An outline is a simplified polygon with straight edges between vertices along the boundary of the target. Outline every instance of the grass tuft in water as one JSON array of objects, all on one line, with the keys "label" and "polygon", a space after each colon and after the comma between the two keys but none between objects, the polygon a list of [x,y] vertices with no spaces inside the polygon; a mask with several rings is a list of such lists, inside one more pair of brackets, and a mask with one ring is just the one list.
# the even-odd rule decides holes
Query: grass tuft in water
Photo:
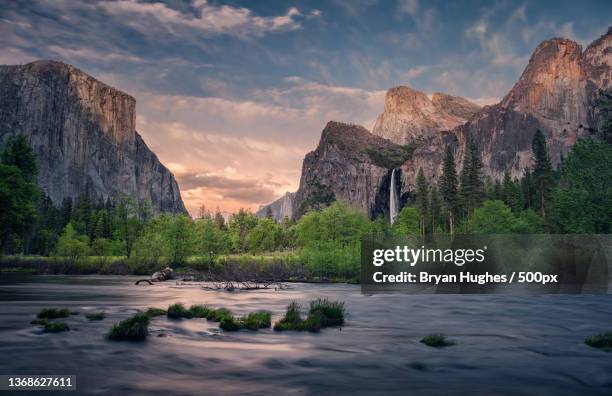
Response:
[{"label": "grass tuft in water", "polygon": [[90,313],[85,315],[88,320],[93,321],[100,321],[104,319],[105,317],[105,313],[103,312],[99,312],[95,313]]},{"label": "grass tuft in water", "polygon": [[70,327],[66,324],[62,322],[48,322],[44,324],[44,332],[55,333],[59,332],[68,331]]},{"label": "grass tuft in water", "polygon": [[319,298],[310,302],[309,316],[317,316],[319,319],[321,327],[340,326],[344,324],[344,320],[345,310],[343,302],[333,301],[329,301],[327,298],[323,299]]},{"label": "grass tuft in water", "polygon": [[243,328],[243,324],[240,320],[236,320],[233,315],[226,315],[221,318],[219,327],[224,330],[227,331],[237,331],[242,329]]},{"label": "grass tuft in water", "polygon": [[211,309],[207,307],[204,305],[192,305],[189,309],[192,315],[192,317],[199,318],[206,318],[209,314],[210,316]]},{"label": "grass tuft in water", "polygon": [[266,311],[257,311],[248,314],[248,315],[242,317],[241,321],[244,327],[245,328],[251,330],[257,330],[261,328],[271,328],[271,313]]},{"label": "grass tuft in water", "polygon": [[430,334],[421,339],[420,342],[423,343],[428,346],[433,347],[444,347],[449,346],[454,344],[453,342],[448,340],[444,335],[440,334]]},{"label": "grass tuft in water", "polygon": [[133,316],[118,323],[114,324],[108,336],[109,340],[122,341],[144,341],[148,334],[148,327],[150,320],[150,316],[145,313],[139,312]]},{"label": "grass tuft in water", "polygon": [[597,335],[588,337],[585,340],[585,344],[586,344],[592,347],[602,349],[606,351],[612,351],[612,330],[607,332],[601,333]]},{"label": "grass tuft in water", "polygon": [[151,307],[149,307],[144,313],[151,318],[159,316],[167,315],[167,311],[163,309]]},{"label": "grass tuft in water", "polygon": [[193,317],[192,313],[189,309],[185,308],[183,304],[181,303],[178,303],[170,305],[167,311],[167,317],[171,319],[179,319],[184,318],[189,319]]},{"label": "grass tuft in water", "polygon": [[220,322],[224,319],[234,318],[233,317],[232,312],[225,308],[220,308],[218,309],[210,309],[207,316],[206,317],[207,320],[215,321],[216,322]]},{"label": "grass tuft in water", "polygon": [[66,308],[56,309],[58,308],[45,308],[38,313],[37,317],[40,319],[48,319],[65,318],[70,316],[71,312]]}]

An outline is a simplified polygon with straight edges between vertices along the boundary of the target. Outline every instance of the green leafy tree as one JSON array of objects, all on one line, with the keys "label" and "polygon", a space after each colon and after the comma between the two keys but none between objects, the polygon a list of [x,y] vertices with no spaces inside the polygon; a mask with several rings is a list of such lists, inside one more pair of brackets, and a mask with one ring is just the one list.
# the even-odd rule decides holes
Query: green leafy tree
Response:
[{"label": "green leafy tree", "polygon": [[257,224],[258,218],[248,210],[241,208],[238,213],[232,215],[229,222],[229,228],[233,247],[236,252],[247,252],[247,242],[248,234]]},{"label": "green leafy tree", "polygon": [[501,201],[497,200],[489,200],[483,202],[482,206],[476,208],[467,221],[467,228],[471,233],[480,234],[495,234],[518,233],[536,233],[541,231],[542,226],[541,219],[532,211],[526,211],[518,215],[512,212],[512,210]]},{"label": "green leafy tree", "polygon": [[247,239],[247,243],[249,251],[254,253],[261,252],[270,252],[280,248],[283,237],[283,230],[281,225],[277,223],[272,219],[267,217],[259,220],[257,225],[250,231]]},{"label": "green leafy tree", "polygon": [[197,220],[195,223],[196,241],[196,249],[199,254],[206,257],[210,255],[216,255],[226,253],[230,250],[230,241],[228,233],[220,228],[217,222],[211,217]]},{"label": "green leafy tree", "polygon": [[56,254],[59,256],[68,258],[75,263],[80,258],[88,255],[90,251],[89,248],[89,240],[87,236],[78,234],[72,224],[73,223],[68,223],[65,228],[64,231],[58,240],[56,248]]},{"label": "green leafy tree", "polygon": [[392,228],[393,234],[400,236],[405,235],[418,235],[421,233],[420,226],[420,216],[419,212],[415,207],[409,206],[404,206],[400,212],[397,219]]},{"label": "green leafy tree", "polygon": [[604,142],[587,139],[578,142],[573,146],[566,160],[561,176],[559,187],[554,190],[553,199],[554,222],[558,231],[568,233],[612,233],[612,148]]},{"label": "green leafy tree", "polygon": [[180,265],[185,263],[188,257],[194,254],[196,245],[196,238],[193,221],[188,215],[182,215],[168,216],[168,221],[163,232],[164,244],[166,248],[166,254],[171,264]]},{"label": "green leafy tree", "polygon": [[36,164],[35,157],[25,138],[20,135],[7,139],[4,149],[0,153],[0,252],[23,252],[25,248],[24,244],[34,224],[37,204],[40,194],[35,178],[36,174]]}]

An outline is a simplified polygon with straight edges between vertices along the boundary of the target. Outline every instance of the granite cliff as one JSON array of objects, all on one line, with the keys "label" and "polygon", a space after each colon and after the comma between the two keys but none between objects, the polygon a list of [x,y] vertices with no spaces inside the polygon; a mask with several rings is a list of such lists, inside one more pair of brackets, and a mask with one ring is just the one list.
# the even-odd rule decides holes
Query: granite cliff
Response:
[{"label": "granite cliff", "polygon": [[329,122],[323,132],[318,147],[304,158],[300,187],[295,196],[293,217],[299,217],[307,208],[323,206],[334,200],[344,200],[362,209],[370,216],[387,215],[391,171],[399,168],[402,200],[410,199],[414,191],[417,171],[421,168],[430,180],[437,180],[441,174],[443,157],[447,146],[451,146],[454,151],[458,169],[461,169],[464,152],[469,137],[473,137],[479,146],[486,175],[500,180],[507,169],[516,178],[532,163],[531,144],[534,134],[538,128],[546,135],[553,167],[558,164],[578,139],[591,135],[601,126],[603,119],[599,106],[602,94],[612,89],[612,27],[607,33],[592,43],[583,51],[580,45],[570,40],[557,38],[543,42],[536,48],[518,82],[498,104],[481,108],[462,98],[438,93],[430,98],[423,93],[405,86],[393,87],[386,95],[383,113],[377,118],[372,133],[360,126]]},{"label": "granite cliff", "polygon": [[75,198],[84,193],[100,198],[128,196],[135,200],[149,201],[153,212],[186,213],[177,183],[171,173],[148,147],[135,129],[135,98],[100,82],[76,68],[57,61],[37,61],[26,65],[0,66],[0,143],[15,134],[25,134],[37,157],[38,171],[38,183],[46,194],[58,205],[67,197]]}]

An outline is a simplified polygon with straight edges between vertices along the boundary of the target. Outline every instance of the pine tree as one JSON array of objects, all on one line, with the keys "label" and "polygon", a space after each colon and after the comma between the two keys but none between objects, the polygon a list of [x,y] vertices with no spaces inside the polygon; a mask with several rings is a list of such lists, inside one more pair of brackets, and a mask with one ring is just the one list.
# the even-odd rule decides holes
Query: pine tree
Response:
[{"label": "pine tree", "polygon": [[438,187],[435,185],[433,185],[430,192],[429,207],[430,211],[431,231],[432,234],[435,234],[436,229],[439,222],[442,204],[441,198]]},{"label": "pine tree", "polygon": [[421,167],[418,172],[416,182],[417,186],[416,197],[416,204],[418,209],[420,213],[420,224],[421,234],[425,236],[426,227],[429,204],[428,200],[429,190],[426,179],[423,172]]},{"label": "pine tree", "polygon": [[450,146],[448,145],[443,165],[443,172],[440,181],[440,189],[448,217],[449,230],[451,235],[454,233],[454,220],[458,207],[458,192],[456,168],[454,157]]},{"label": "pine tree", "polygon": [[521,189],[517,180],[512,180],[508,171],[506,171],[504,175],[503,186],[503,190],[501,195],[502,199],[507,206],[511,208],[512,211],[516,213],[520,212],[523,206],[522,201]]},{"label": "pine tree", "polygon": [[535,196],[536,198],[535,205],[546,223],[547,218],[547,210],[549,206],[551,198],[551,194],[554,180],[552,167],[544,134],[539,130],[537,130],[532,141],[532,146],[534,166],[533,171],[533,179],[535,190]]},{"label": "pine tree", "polygon": [[482,173],[483,166],[477,144],[473,138],[469,138],[466,147],[464,161],[460,179],[461,183],[460,190],[460,197],[465,217],[469,216],[478,205],[482,202],[484,194],[484,183]]}]

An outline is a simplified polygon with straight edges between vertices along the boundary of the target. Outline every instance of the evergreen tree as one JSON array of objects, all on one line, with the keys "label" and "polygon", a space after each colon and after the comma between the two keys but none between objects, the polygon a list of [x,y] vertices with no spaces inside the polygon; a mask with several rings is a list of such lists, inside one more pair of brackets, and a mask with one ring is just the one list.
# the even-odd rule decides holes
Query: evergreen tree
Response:
[{"label": "evergreen tree", "polygon": [[427,217],[429,206],[428,198],[429,194],[429,189],[425,175],[421,167],[418,172],[416,182],[417,186],[416,197],[416,205],[420,215],[420,224],[421,234],[424,235],[426,231]]},{"label": "evergreen tree", "polygon": [[29,144],[25,136],[22,134],[8,138],[4,148],[0,154],[0,162],[5,165],[18,167],[21,172],[23,178],[28,182],[33,182],[37,173],[36,157]]},{"label": "evergreen tree", "polygon": [[458,209],[458,186],[455,161],[454,158],[453,153],[450,146],[448,145],[443,165],[443,172],[440,181],[440,189],[448,217],[448,221],[450,234],[454,234],[454,219]]},{"label": "evergreen tree", "polygon": [[535,188],[535,205],[546,224],[547,216],[547,211],[550,204],[551,196],[554,180],[552,166],[550,160],[545,137],[541,131],[537,130],[532,141],[533,161],[533,181]]},{"label": "evergreen tree", "polygon": [[437,185],[433,185],[430,191],[429,206],[429,213],[431,225],[431,233],[435,234],[437,228],[440,222],[440,217],[442,205],[441,197]]},{"label": "evergreen tree", "polygon": [[506,171],[504,175],[503,185],[502,190],[501,199],[515,214],[521,211],[523,207],[523,204],[521,190],[517,180],[512,180],[508,171]]},{"label": "evergreen tree", "polygon": [[520,184],[522,196],[522,205],[524,209],[530,209],[534,208],[534,190],[533,179],[532,174],[529,168],[525,168]]},{"label": "evergreen tree", "polygon": [[225,221],[225,219],[220,211],[221,210],[217,207],[214,218],[214,221],[219,229],[224,230],[228,229],[227,228]]},{"label": "evergreen tree", "polygon": [[460,190],[460,197],[463,210],[465,216],[469,216],[478,205],[482,202],[484,195],[484,183],[482,173],[483,166],[475,139],[470,137],[466,145],[463,167],[461,173],[460,179],[461,183]]}]

